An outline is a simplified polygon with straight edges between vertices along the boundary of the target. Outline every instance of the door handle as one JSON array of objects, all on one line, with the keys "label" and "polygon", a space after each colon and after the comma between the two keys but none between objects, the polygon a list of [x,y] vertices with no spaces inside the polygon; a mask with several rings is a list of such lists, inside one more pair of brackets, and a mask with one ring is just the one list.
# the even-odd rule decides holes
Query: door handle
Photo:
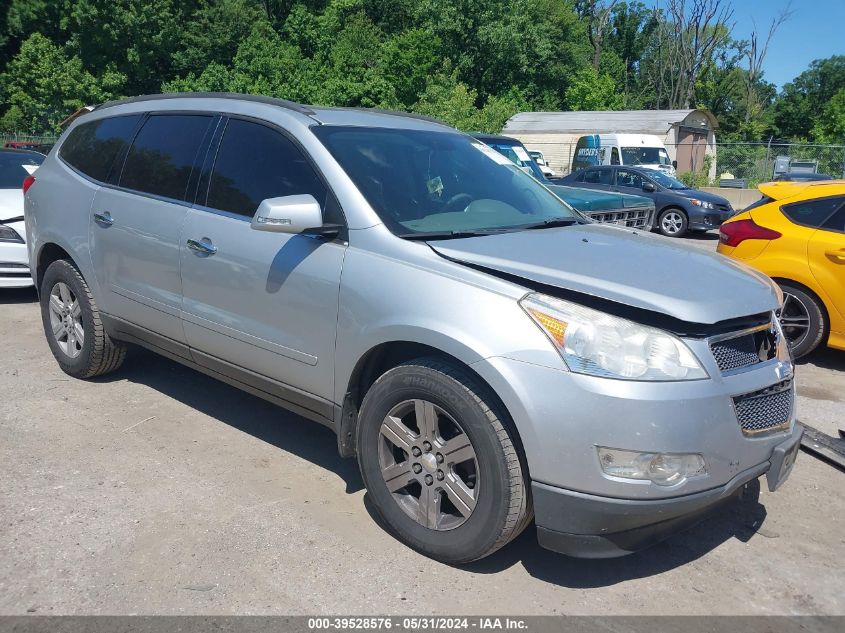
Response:
[{"label": "door handle", "polygon": [[99,224],[107,227],[115,224],[110,212],[106,211],[102,213],[95,213],[93,216],[94,220]]},{"label": "door handle", "polygon": [[845,263],[845,249],[840,249],[838,250],[829,250],[824,252],[826,256],[841,263]]},{"label": "door handle", "polygon": [[200,254],[207,255],[214,255],[218,251],[217,247],[212,244],[210,238],[203,238],[200,240],[188,239],[186,243],[188,248]]}]

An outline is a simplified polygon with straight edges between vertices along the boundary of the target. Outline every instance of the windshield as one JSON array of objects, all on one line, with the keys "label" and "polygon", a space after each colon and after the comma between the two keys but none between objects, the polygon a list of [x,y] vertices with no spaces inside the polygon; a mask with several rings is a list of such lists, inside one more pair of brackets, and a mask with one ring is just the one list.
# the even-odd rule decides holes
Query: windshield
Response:
[{"label": "windshield", "polygon": [[518,229],[559,219],[583,220],[581,215],[500,154],[472,138],[459,133],[362,127],[320,126],[311,129],[347,173],[388,228],[398,235],[411,236],[416,233],[448,232],[492,232]]},{"label": "windshield", "polygon": [[25,178],[36,170],[38,166],[43,162],[44,157],[34,153],[25,152],[3,151],[0,154],[0,188],[5,189],[20,189]]},{"label": "windshield", "polygon": [[668,189],[688,189],[689,187],[685,184],[677,179],[668,175],[661,171],[655,170],[643,170],[646,171],[648,176],[662,186]]},{"label": "windshield", "polygon": [[670,166],[671,164],[667,151],[663,148],[649,147],[622,147],[621,150],[623,164],[632,166],[639,165],[653,164]]},{"label": "windshield", "polygon": [[542,182],[546,180],[545,177],[535,161],[522,146],[517,143],[511,143],[491,141],[486,141],[486,144],[493,148],[513,163]]}]

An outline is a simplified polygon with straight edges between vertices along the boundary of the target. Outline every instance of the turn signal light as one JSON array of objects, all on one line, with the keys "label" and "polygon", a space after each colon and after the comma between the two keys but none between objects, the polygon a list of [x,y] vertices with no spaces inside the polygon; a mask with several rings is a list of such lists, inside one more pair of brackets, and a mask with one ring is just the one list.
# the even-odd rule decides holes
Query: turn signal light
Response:
[{"label": "turn signal light", "polygon": [[751,219],[744,219],[722,224],[720,228],[719,238],[721,243],[734,248],[744,241],[749,239],[770,240],[774,240],[783,236],[780,232],[760,226]]},{"label": "turn signal light", "polygon": [[34,184],[36,179],[33,175],[29,175],[24,178],[22,185],[22,190],[25,195],[30,188]]}]

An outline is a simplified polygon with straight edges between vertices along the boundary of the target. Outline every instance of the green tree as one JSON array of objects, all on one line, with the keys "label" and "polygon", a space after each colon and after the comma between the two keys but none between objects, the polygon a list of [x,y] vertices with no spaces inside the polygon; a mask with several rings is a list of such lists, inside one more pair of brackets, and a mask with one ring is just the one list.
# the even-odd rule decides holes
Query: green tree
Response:
[{"label": "green tree", "polygon": [[616,83],[610,75],[603,73],[599,74],[592,66],[585,66],[571,78],[570,85],[566,92],[566,104],[572,110],[609,110],[618,109],[623,106],[624,96],[617,89]]},{"label": "green tree", "polygon": [[491,133],[500,133],[506,121],[517,112],[527,109],[527,104],[522,96],[515,91],[500,97],[490,97],[481,108],[476,105],[478,98],[477,93],[457,79],[457,72],[452,70],[447,62],[441,70],[430,78],[419,101],[413,108],[415,112],[440,119],[457,128],[466,131],[477,131]]},{"label": "green tree", "polygon": [[841,88],[824,106],[821,112],[816,119],[813,129],[813,135],[816,140],[823,143],[838,144],[845,144],[845,88]]},{"label": "green tree", "polygon": [[211,64],[229,65],[237,52],[239,44],[249,36],[254,25],[265,20],[264,13],[254,0],[202,0],[199,6],[183,29],[179,49],[174,52],[172,58],[173,72],[178,75],[184,75],[190,73],[200,74]]},{"label": "green tree", "polygon": [[826,59],[813,61],[808,69],[786,85],[774,105],[774,122],[777,133],[782,137],[788,139],[807,138],[811,136],[818,115],[839,90],[845,87],[845,56],[834,56]]},{"label": "green tree", "polygon": [[85,105],[99,103],[115,96],[115,90],[123,83],[124,77],[109,71],[98,78],[86,71],[77,57],[68,57],[66,53],[41,34],[35,33],[24,41],[19,52],[9,64],[5,73],[0,76],[0,90],[8,108],[0,121],[0,128],[9,131],[25,131],[31,133],[58,130],[58,124],[71,113]]}]

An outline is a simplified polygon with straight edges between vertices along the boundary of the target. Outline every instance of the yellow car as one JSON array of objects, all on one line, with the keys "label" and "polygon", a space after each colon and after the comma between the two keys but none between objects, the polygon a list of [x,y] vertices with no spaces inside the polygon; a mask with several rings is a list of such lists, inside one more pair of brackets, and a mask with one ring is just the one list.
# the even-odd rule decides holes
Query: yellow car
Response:
[{"label": "yellow car", "polygon": [[829,347],[845,350],[845,180],[812,182],[771,182],[758,186],[763,198],[721,225],[718,252],[748,264],[773,278],[783,290],[784,301],[780,314],[782,328],[795,358],[805,355],[825,341]]}]

